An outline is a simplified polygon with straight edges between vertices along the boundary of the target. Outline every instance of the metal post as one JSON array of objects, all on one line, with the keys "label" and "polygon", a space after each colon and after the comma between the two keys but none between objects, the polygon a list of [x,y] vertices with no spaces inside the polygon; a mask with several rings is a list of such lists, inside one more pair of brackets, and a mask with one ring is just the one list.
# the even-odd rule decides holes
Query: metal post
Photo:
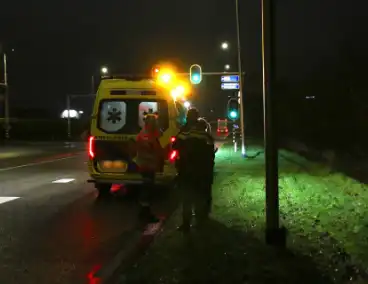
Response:
[{"label": "metal post", "polygon": [[233,134],[232,132],[233,136],[233,140],[234,148],[234,152],[237,152],[237,145],[236,134],[234,124],[233,122],[233,132],[232,130]]},{"label": "metal post", "polygon": [[274,0],[262,0],[262,50],[263,84],[263,98],[264,120],[265,161],[266,167],[266,182],[265,180],[266,189],[266,243],[271,245],[286,246],[286,229],[279,227],[279,202],[278,179],[278,157],[277,134],[275,122],[276,118],[274,111],[275,95],[273,88],[275,67],[274,62],[275,58],[274,53],[274,12]]},{"label": "metal post", "polygon": [[5,133],[5,139],[9,139],[10,137],[9,130],[10,132],[9,113],[9,88],[8,83],[7,64],[7,57],[5,51],[3,54],[4,74],[5,95],[4,98],[4,106],[5,110],[4,111],[4,119],[5,125],[4,123]]},{"label": "metal post", "polygon": [[67,111],[67,131],[68,139],[71,140],[71,125],[70,108],[71,108],[70,103],[70,95],[67,95],[66,101]]},{"label": "metal post", "polygon": [[241,53],[240,31],[240,27],[239,8],[239,0],[235,0],[236,12],[237,34],[237,42],[238,62],[239,82],[240,104],[240,116],[241,138],[241,152],[244,157],[246,156],[245,139],[244,119],[244,115],[243,94],[243,83]]},{"label": "metal post", "polygon": [[91,78],[91,94],[94,94],[95,90],[95,84],[94,75],[92,75]]}]

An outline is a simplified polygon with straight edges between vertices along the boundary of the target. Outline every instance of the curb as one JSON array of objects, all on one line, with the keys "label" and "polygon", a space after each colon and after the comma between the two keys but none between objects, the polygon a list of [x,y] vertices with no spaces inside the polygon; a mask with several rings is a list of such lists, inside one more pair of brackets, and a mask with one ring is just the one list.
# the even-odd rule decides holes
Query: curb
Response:
[{"label": "curb", "polygon": [[122,250],[116,254],[114,258],[94,273],[88,276],[89,283],[98,284],[116,284],[120,281],[119,277],[121,272],[131,265],[141,257],[150,247],[156,237],[160,235],[166,223],[176,211],[176,209],[165,217],[163,217],[159,223],[151,223],[145,226],[143,231],[135,234],[128,240],[127,245],[128,250]]}]

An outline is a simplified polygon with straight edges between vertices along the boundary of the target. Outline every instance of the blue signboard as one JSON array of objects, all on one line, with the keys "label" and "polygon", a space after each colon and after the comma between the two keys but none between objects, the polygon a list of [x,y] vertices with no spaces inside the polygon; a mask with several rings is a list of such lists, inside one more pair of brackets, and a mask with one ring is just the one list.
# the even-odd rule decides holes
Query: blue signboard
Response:
[{"label": "blue signboard", "polygon": [[228,75],[226,76],[221,76],[221,82],[235,83],[239,82],[239,76],[237,75]]},{"label": "blue signboard", "polygon": [[239,90],[239,83],[222,83],[221,85],[221,89],[224,90]]}]

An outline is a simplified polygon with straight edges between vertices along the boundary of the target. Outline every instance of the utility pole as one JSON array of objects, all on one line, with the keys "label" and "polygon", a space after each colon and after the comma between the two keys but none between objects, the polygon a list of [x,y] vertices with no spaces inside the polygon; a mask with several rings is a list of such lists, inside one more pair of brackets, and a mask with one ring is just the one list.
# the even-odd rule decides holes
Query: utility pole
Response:
[{"label": "utility pole", "polygon": [[71,100],[74,98],[92,98],[96,96],[95,92],[91,94],[67,94],[66,96],[66,100],[67,118],[67,136],[69,141],[71,141],[72,137],[72,118],[70,114],[71,112]]},{"label": "utility pole", "polygon": [[3,75],[4,79],[4,83],[3,83],[5,88],[4,101],[4,121],[5,139],[7,139],[7,141],[10,137],[9,133],[10,129],[9,116],[9,88],[8,83],[7,64],[7,56],[5,50],[3,50],[1,44],[0,47],[0,55],[2,51],[3,57],[4,74]]},{"label": "utility pole", "polygon": [[274,51],[275,45],[275,21],[274,17],[275,13],[274,0],[262,0],[262,50],[263,84],[263,100],[264,122],[265,163],[266,167],[266,229],[265,235],[267,244],[284,247],[286,244],[286,228],[280,228],[279,218],[278,161],[278,144],[276,124],[275,105],[275,93],[273,88],[275,76],[275,55]]},{"label": "utility pole", "polygon": [[71,99],[70,95],[67,94],[66,99],[67,115],[67,136],[69,141],[71,141],[71,122],[70,111],[71,106],[70,99]]},{"label": "utility pole", "polygon": [[245,134],[244,115],[244,111],[243,94],[244,96],[243,89],[243,81],[241,53],[240,31],[240,27],[239,6],[239,0],[235,0],[236,17],[237,31],[237,55],[238,61],[239,83],[239,95],[240,101],[239,99],[240,109],[240,115],[241,139],[241,152],[243,157],[246,157],[245,138]]}]

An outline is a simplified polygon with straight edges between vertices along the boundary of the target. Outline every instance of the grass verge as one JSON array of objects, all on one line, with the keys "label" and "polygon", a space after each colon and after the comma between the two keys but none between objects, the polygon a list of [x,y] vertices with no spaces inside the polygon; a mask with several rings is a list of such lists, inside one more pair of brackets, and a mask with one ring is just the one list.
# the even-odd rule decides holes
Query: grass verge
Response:
[{"label": "grass verge", "polygon": [[[326,167],[309,162],[298,156],[285,152],[281,152],[280,167],[280,211],[282,222],[289,230],[288,251],[282,251],[264,245],[263,237],[264,231],[264,170],[263,155],[244,161],[229,148],[224,147],[218,154],[216,182],[213,189],[214,202],[211,226],[202,231],[195,231],[187,237],[176,231],[176,226],[180,224],[180,210],[175,214],[168,223],[164,231],[145,256],[121,277],[120,283],[290,283],[368,283],[367,273],[362,267],[368,267],[368,197],[367,187],[341,174],[332,172]],[[250,149],[254,153],[260,149]]]}]

